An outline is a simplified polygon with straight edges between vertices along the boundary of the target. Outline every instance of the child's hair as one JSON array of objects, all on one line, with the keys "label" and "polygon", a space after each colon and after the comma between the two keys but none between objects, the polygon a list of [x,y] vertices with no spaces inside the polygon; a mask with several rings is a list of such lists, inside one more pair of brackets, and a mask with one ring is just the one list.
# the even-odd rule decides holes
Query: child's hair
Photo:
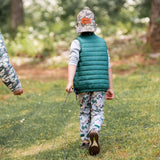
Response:
[{"label": "child's hair", "polygon": [[86,36],[93,35],[95,33],[93,32],[82,32],[81,34],[82,36]]}]

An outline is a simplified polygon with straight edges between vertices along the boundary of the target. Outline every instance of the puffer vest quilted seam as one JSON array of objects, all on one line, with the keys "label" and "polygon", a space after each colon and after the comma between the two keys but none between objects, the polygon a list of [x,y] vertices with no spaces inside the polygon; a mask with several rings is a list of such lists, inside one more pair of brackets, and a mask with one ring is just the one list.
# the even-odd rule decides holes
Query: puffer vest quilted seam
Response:
[{"label": "puffer vest quilted seam", "polygon": [[101,38],[97,36],[94,34],[95,35],[84,36],[80,35],[80,36],[76,38],[79,40],[81,46],[80,57],[79,63],[78,63],[75,76],[74,79],[74,89],[76,93],[77,94],[83,92],[103,91],[107,91],[108,87],[109,89],[108,70],[108,56],[107,47],[105,41]]}]

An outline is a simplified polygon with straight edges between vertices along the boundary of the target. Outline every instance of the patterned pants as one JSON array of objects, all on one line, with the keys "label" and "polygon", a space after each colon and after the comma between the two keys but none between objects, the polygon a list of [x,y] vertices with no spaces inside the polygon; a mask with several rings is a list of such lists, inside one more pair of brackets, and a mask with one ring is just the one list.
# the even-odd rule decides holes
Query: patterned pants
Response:
[{"label": "patterned pants", "polygon": [[104,108],[105,92],[84,92],[79,94],[78,93],[78,97],[80,105],[80,132],[81,140],[89,140],[89,133],[91,130],[95,130],[99,133],[100,130],[104,120]]}]

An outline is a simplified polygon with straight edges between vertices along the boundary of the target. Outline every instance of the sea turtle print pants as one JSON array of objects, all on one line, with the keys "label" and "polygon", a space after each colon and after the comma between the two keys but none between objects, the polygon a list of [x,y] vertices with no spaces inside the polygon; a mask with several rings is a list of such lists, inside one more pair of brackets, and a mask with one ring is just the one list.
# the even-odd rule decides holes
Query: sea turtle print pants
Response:
[{"label": "sea turtle print pants", "polygon": [[89,140],[89,133],[91,130],[95,130],[99,133],[100,130],[104,120],[104,108],[105,92],[84,92],[79,94],[78,93],[78,97],[80,105],[80,132],[81,140]]}]

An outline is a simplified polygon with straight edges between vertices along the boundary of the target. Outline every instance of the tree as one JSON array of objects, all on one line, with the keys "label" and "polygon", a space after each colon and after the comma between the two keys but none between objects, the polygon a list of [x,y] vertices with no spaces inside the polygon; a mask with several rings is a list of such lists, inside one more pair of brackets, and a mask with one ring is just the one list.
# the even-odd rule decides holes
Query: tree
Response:
[{"label": "tree", "polygon": [[16,29],[17,27],[18,26],[24,23],[24,17],[23,4],[22,0],[12,0],[10,1],[11,5],[11,29]]},{"label": "tree", "polygon": [[148,43],[150,44],[152,51],[156,52],[160,51],[160,0],[152,0],[151,9],[150,22],[148,32]]}]

